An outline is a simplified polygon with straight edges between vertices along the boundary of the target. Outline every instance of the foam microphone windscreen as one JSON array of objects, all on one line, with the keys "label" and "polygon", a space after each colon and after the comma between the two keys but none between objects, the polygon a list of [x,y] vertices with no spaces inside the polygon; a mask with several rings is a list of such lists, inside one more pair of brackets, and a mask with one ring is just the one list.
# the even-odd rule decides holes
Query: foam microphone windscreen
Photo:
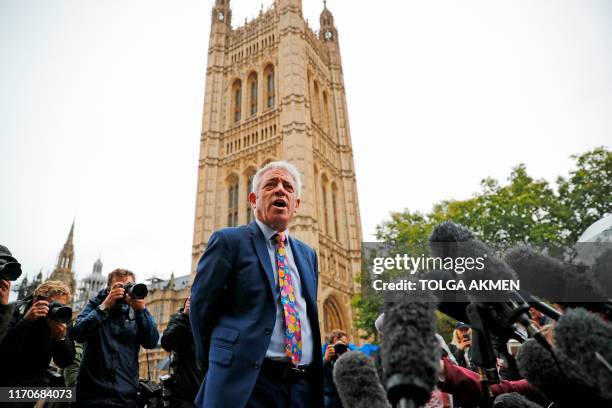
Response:
[{"label": "foam microphone windscreen", "polygon": [[522,395],[515,392],[498,395],[495,399],[493,404],[493,408],[542,408],[540,405],[528,399]]},{"label": "foam microphone windscreen", "polygon": [[517,362],[521,376],[548,398],[556,403],[558,407],[568,408],[583,407],[601,408],[609,406],[601,396],[595,382],[573,361],[566,356],[561,350],[553,348],[557,360],[559,364],[558,366],[550,352],[544,348],[534,339],[530,339],[521,346],[517,358]]},{"label": "foam microphone windscreen", "polygon": [[604,294],[599,290],[594,282],[592,272],[583,266],[566,264],[556,259],[541,253],[527,246],[521,246],[508,251],[503,259],[515,270],[521,281],[521,288],[543,298],[561,303],[569,303],[579,301],[602,302],[606,300]]},{"label": "foam microphone windscreen", "polygon": [[373,359],[358,351],[350,351],[340,356],[334,365],[333,374],[333,379],[344,407],[365,408],[389,408],[391,407],[386,397],[386,393],[378,377]]},{"label": "foam microphone windscreen", "polygon": [[382,344],[382,350],[383,368],[387,377],[386,388],[389,399],[393,404],[403,398],[411,399],[417,406],[425,404],[429,399],[438,379],[439,363],[441,352],[435,335],[436,331],[435,314],[437,299],[430,293],[412,294],[410,299],[398,302],[386,302]]},{"label": "foam microphone windscreen", "polygon": [[612,364],[612,324],[603,320],[596,315],[581,308],[569,309],[566,314],[560,319],[554,329],[554,336],[556,343],[565,354],[571,356],[584,371],[590,373],[601,391],[603,397],[610,400],[612,407],[612,373],[597,358],[595,353],[598,352],[607,361]]}]

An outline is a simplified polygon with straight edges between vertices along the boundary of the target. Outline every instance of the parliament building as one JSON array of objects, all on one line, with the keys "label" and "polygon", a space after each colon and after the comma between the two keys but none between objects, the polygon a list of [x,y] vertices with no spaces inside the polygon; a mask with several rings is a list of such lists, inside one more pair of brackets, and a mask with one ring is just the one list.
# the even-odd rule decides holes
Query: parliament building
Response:
[{"label": "parliament building", "polygon": [[276,0],[268,10],[261,10],[256,18],[233,29],[230,0],[215,0],[212,12],[198,171],[197,193],[192,254],[192,275],[213,231],[223,227],[240,225],[253,221],[253,213],[247,198],[255,171],[272,160],[286,160],[297,166],[303,176],[302,205],[290,228],[291,232],[316,250],[319,257],[319,311],[321,329],[325,334],[338,327],[351,333],[353,342],[358,340],[353,324],[352,297],[359,288],[354,278],[361,268],[361,226],[338,31],[332,14],[324,1],[318,28],[314,31],[303,17],[302,0]]}]

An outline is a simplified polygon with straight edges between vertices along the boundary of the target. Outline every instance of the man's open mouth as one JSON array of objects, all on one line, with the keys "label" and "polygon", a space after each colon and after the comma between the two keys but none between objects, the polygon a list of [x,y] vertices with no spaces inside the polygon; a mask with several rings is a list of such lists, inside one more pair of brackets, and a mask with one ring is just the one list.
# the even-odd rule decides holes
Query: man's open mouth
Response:
[{"label": "man's open mouth", "polygon": [[281,208],[286,208],[287,206],[287,202],[281,199],[278,199],[273,202],[273,206]]}]

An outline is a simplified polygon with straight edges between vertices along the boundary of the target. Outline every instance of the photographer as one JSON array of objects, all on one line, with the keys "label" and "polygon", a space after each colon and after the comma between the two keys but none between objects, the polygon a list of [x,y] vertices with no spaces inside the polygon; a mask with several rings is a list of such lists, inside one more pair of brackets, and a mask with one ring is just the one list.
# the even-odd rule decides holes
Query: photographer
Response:
[{"label": "photographer", "polygon": [[17,279],[21,273],[20,266],[6,246],[0,245],[0,345],[7,332],[10,323],[13,310],[13,305],[9,305],[9,299],[11,284],[11,280]]},{"label": "photographer", "polygon": [[190,298],[188,297],[185,302],[184,307],[172,316],[168,325],[161,338],[161,345],[166,351],[173,352],[172,362],[170,366],[175,374],[174,386],[172,388],[171,407],[178,408],[194,407],[193,401],[194,401],[203,379],[205,370],[201,369],[196,358],[194,341],[191,326],[189,319],[190,307]]},{"label": "photographer", "polygon": [[448,346],[458,364],[462,367],[473,370],[474,368],[471,362],[471,329],[468,324],[461,322],[457,322],[454,329],[452,339]]},{"label": "photographer", "polygon": [[66,285],[59,281],[47,281],[38,286],[30,297],[16,303],[12,319],[6,336],[0,348],[3,370],[0,370],[0,386],[44,386],[48,384],[47,369],[52,358],[57,367],[63,368],[71,364],[75,355],[74,343],[67,335],[67,324],[70,320],[72,312],[70,308],[65,306],[70,301],[70,293]]},{"label": "photographer", "polygon": [[325,348],[323,365],[324,367],[324,408],[342,408],[342,404],[333,379],[333,368],[339,356],[349,350],[349,342],[346,332],[336,329],[329,334],[329,342]]},{"label": "photographer", "polygon": [[91,299],[77,318],[72,334],[76,341],[86,343],[78,377],[76,397],[80,407],[136,407],[139,375],[138,357],[140,346],[151,349],[155,347],[159,338],[155,321],[145,306],[146,286],[143,293],[135,293],[137,287],[142,290],[143,286],[132,286],[136,276],[126,269],[117,269],[109,273],[106,289],[101,290],[97,297]]}]

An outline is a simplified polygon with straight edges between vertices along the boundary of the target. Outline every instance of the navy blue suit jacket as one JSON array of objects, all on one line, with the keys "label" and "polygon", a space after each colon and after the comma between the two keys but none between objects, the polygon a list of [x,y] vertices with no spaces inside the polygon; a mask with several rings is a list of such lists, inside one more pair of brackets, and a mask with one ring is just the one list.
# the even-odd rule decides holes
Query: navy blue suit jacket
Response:
[{"label": "navy blue suit jacket", "polygon": [[[207,248],[199,262],[195,279],[191,291],[190,318],[195,341],[197,357],[208,370],[195,402],[198,407],[212,408],[223,407],[241,408],[245,406],[253,390],[271,338],[276,318],[276,298],[278,291],[264,236],[258,225],[254,222],[248,225],[218,230],[211,235]],[[289,235],[289,241],[295,262],[299,272],[313,337],[312,367],[309,380],[314,406],[322,406],[323,371],[321,354],[318,350],[321,344],[316,300],[318,280],[317,257],[313,249]]]}]

